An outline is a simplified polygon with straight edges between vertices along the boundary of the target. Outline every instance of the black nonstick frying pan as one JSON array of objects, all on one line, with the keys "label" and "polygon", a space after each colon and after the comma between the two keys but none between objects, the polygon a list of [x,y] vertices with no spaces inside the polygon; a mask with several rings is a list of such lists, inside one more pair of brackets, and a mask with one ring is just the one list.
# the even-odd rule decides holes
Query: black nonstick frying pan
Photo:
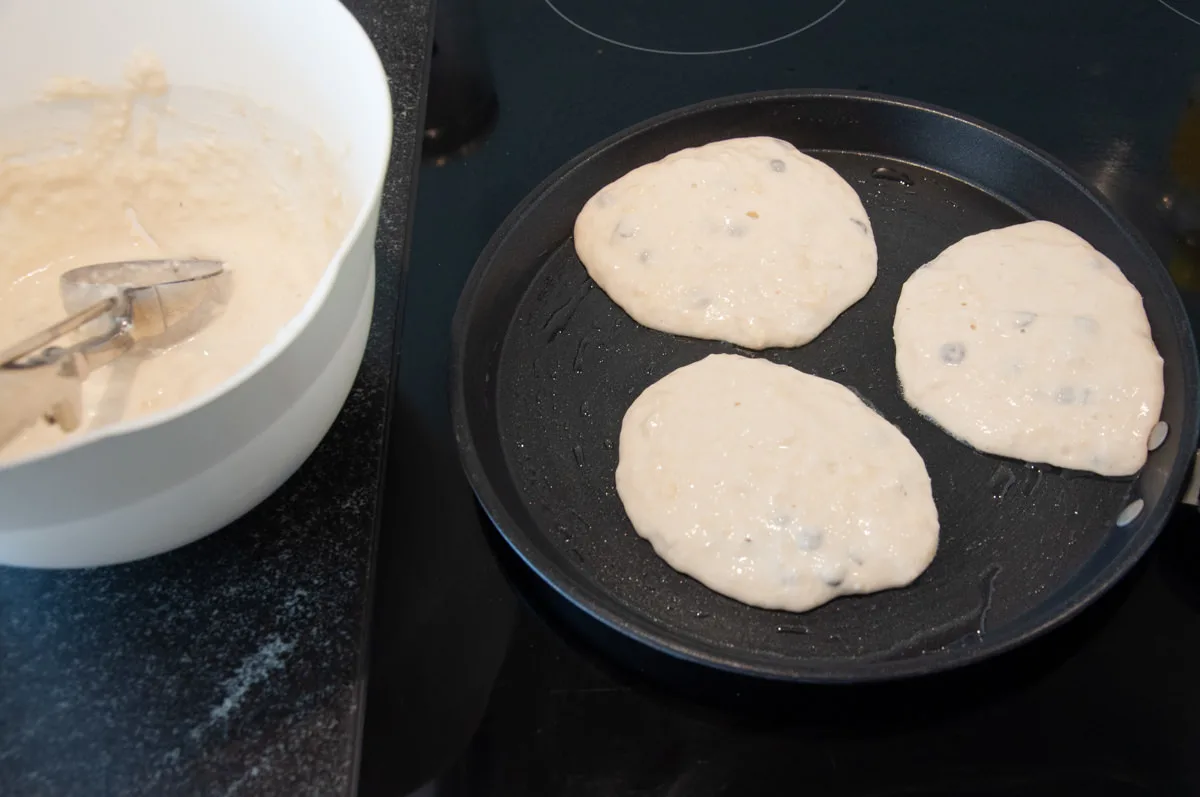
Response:
[{"label": "black nonstick frying pan", "polygon": [[[1197,356],[1185,311],[1165,269],[1133,230],[1063,165],[1007,133],[950,112],[906,100],[853,92],[787,91],[735,96],[689,107],[646,121],[593,147],[548,178],[511,214],[483,251],[464,289],[454,321],[451,399],[456,434],[467,476],[500,533],[529,567],[579,609],[636,640],[686,660],[738,673],[799,682],[875,681],[949,669],[1014,647],[1069,619],[1115,583],[1148,548],[1174,507],[1197,446]],[[577,212],[594,192],[629,170],[680,149],[749,134],[781,137],[832,166],[859,192],[872,221],[879,252],[878,280],[867,295],[806,347],[751,353],[851,386],[905,433],[926,461],[941,522],[940,548],[930,568],[909,588],[838,599],[804,615],[756,609],[723,597],[667,566],[634,531],[614,490],[621,416],[641,390],[676,368],[735,346],[662,334],[636,324],[591,282],[573,250],[572,229]],[[1110,479],[976,453],[916,414],[898,392],[891,330],[899,289],[913,271],[964,236],[1034,218],[1054,221],[1076,232],[1117,263],[1141,293],[1165,367],[1164,419],[1170,433],[1135,479]],[[1119,525],[1118,517],[1137,500],[1144,504],[1132,521]]]}]

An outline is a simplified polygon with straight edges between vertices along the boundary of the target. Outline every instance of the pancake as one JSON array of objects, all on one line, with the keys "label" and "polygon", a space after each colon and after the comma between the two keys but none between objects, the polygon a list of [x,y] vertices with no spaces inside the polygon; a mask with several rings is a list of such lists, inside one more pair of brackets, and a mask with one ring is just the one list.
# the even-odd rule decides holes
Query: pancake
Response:
[{"label": "pancake", "polygon": [[758,137],[720,141],[678,152],[629,172],[591,197],[577,218],[574,230],[575,249],[592,279],[637,322],[654,329],[695,338],[725,340],[750,349],[799,346],[812,340],[869,290],[876,276],[877,256],[870,222],[856,191],[830,167],[776,138]]},{"label": "pancake", "polygon": [[894,322],[896,366],[903,393],[909,404],[954,436],[978,450],[1005,457],[1116,476],[1135,474],[1145,463],[1150,433],[1159,418],[1163,397],[1163,361],[1155,347],[1141,297],[1116,265],[1075,234],[1050,222],[1036,221],[967,237],[912,274],[902,289]]},{"label": "pancake", "polygon": [[903,434],[839,384],[761,359],[716,354],[673,372],[646,389],[624,414],[615,487],[634,528],[668,564],[720,593],[752,606],[803,612],[844,594],[873,592],[910,584],[930,564],[937,548],[939,525],[928,476],[922,459]]}]

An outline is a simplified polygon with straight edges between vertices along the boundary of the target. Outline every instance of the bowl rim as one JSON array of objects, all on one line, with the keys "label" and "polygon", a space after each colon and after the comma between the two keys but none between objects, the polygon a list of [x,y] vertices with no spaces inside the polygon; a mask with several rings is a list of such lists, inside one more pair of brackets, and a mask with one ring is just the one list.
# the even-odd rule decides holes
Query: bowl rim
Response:
[{"label": "bowl rim", "polygon": [[370,218],[376,211],[386,178],[394,136],[394,110],[386,71],[374,44],[355,16],[338,0],[320,0],[332,6],[349,27],[349,35],[357,40],[369,64],[374,66],[375,88],[384,104],[386,127],[382,149],[374,183],[362,196],[358,210],[304,305],[253,358],[233,375],[217,385],[178,404],[128,420],[119,421],[97,429],[78,432],[49,447],[0,463],[0,474],[60,457],[110,438],[127,435],[159,426],[200,409],[241,386],[279,357],[308,326],[325,303],[352,247],[357,245]]}]

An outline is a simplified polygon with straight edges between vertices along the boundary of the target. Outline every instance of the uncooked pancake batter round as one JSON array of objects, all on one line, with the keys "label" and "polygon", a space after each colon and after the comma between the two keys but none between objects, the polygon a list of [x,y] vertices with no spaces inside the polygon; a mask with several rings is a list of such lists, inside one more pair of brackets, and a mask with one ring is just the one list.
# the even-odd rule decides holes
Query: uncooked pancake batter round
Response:
[{"label": "uncooked pancake batter round", "polygon": [[634,401],[622,421],[616,488],[634,527],[670,565],[716,591],[750,605],[804,612],[843,594],[867,593],[909,584],[929,565],[936,551],[939,528],[930,482],[922,459],[902,433],[868,407],[845,386],[768,361],[732,355],[715,355],[677,370],[650,386]]},{"label": "uncooked pancake batter round", "polygon": [[1154,345],[1141,297],[1117,266],[1075,234],[1053,223],[1038,221],[973,235],[953,245],[912,275],[902,289],[894,323],[897,371],[906,400],[915,408],[956,437],[983,452],[1119,477],[1135,473],[1146,461],[1149,435],[1159,418],[1163,397],[1163,362]]},{"label": "uncooked pancake batter round", "polygon": [[798,151],[789,143],[767,136],[720,141],[681,151],[631,171],[590,198],[575,222],[575,250],[595,282],[636,321],[648,327],[691,337],[724,340],[752,349],[799,346],[810,341],[867,292],[876,277],[877,253],[869,219],[855,190],[829,166]]}]

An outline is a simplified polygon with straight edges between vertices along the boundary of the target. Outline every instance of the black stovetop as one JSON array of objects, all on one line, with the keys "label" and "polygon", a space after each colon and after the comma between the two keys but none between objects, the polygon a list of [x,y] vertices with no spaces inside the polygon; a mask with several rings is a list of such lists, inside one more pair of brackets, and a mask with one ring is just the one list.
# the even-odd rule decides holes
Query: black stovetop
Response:
[{"label": "black stovetop", "polygon": [[943,105],[1006,128],[1068,162],[1135,222],[1169,265],[1200,322],[1200,249],[1184,235],[1200,184],[1200,95],[1188,103],[1200,80],[1200,0],[971,0],[793,0],[789,3],[712,0],[491,0],[478,8],[500,111],[493,131],[470,153],[428,162],[421,171],[388,478],[362,793],[387,794],[492,795],[741,795],[783,791],[843,795],[1200,795],[1200,521],[1181,509],[1140,568],[1083,616],[1024,650],[969,670],[879,689],[767,688],[642,661],[632,668],[619,640],[566,619],[477,513],[457,464],[445,400],[449,323],[461,285],[488,237],[525,193],[563,162],[599,140],[648,116],[703,99],[758,89],[793,87],[870,89]]}]

